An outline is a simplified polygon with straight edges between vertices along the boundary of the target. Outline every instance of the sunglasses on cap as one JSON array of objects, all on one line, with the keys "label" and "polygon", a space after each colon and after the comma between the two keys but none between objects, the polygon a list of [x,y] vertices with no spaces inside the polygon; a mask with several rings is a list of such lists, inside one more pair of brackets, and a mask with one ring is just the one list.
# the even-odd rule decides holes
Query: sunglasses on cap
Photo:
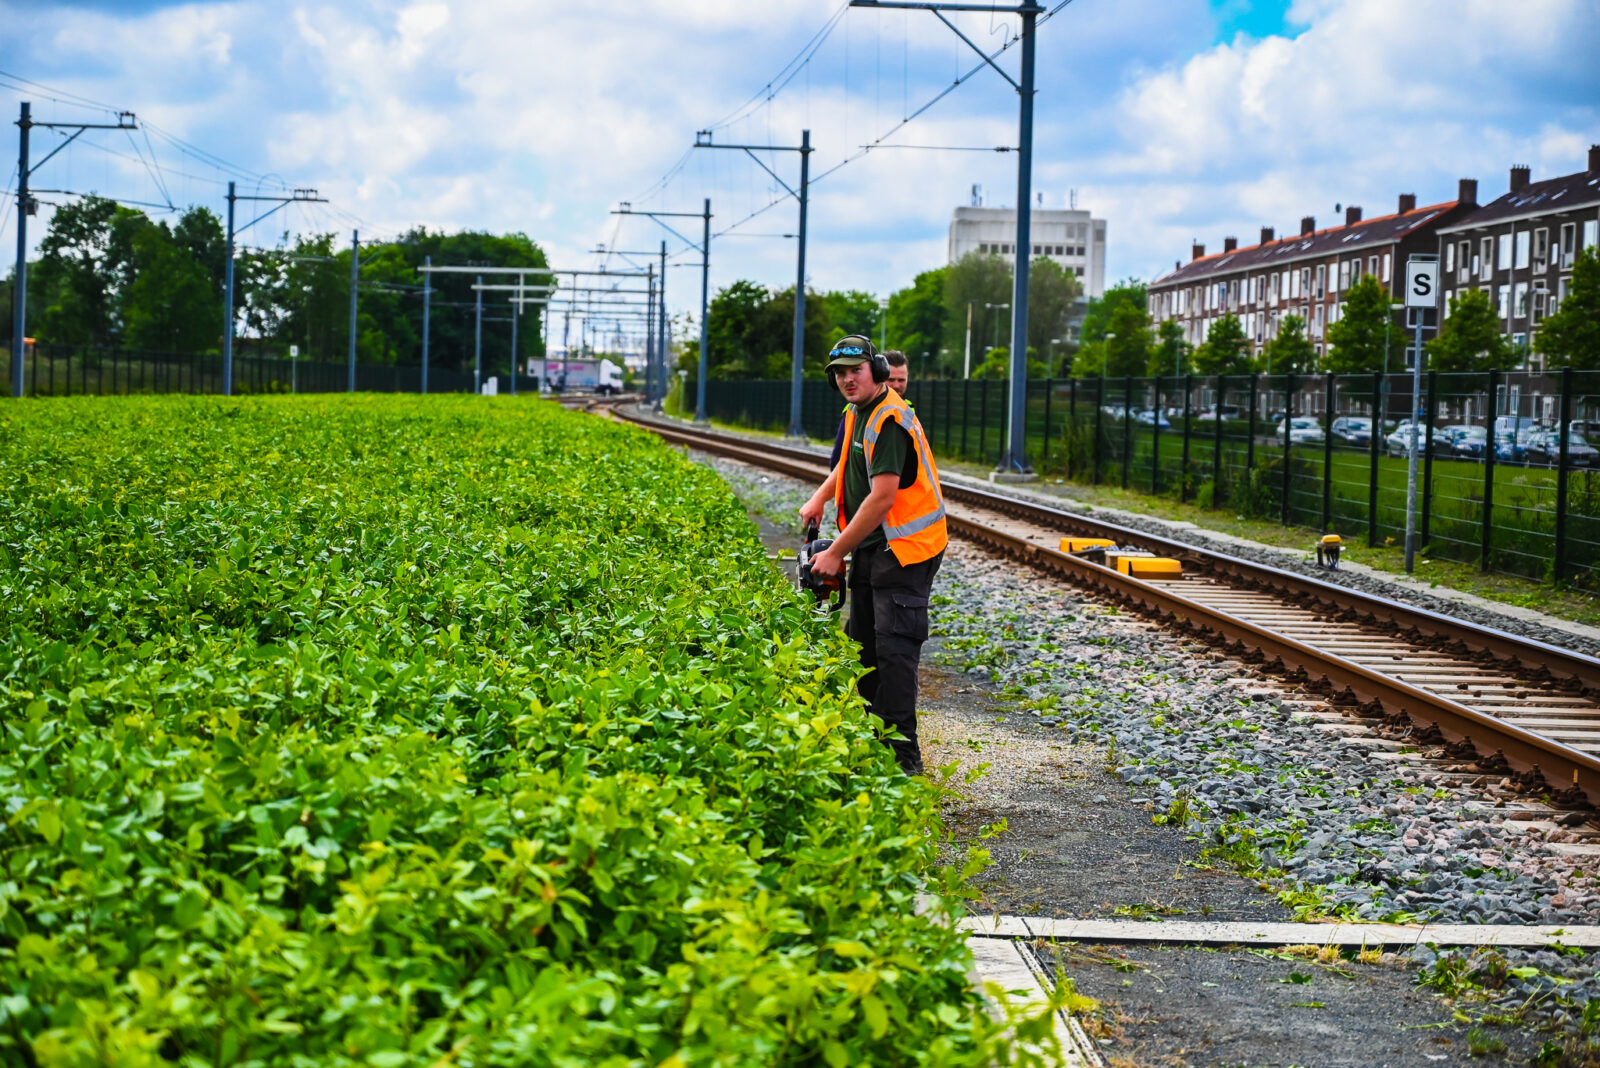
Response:
[{"label": "sunglasses on cap", "polygon": [[829,357],[850,356],[861,356],[866,355],[866,350],[859,346],[843,346],[837,347],[830,351]]}]

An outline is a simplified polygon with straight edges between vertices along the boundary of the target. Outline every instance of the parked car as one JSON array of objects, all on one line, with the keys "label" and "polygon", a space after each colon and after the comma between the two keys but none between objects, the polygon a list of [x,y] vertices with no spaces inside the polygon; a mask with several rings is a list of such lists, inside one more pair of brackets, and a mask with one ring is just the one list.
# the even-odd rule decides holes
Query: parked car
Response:
[{"label": "parked car", "polygon": [[[1287,432],[1291,445],[1322,444],[1326,439],[1320,422],[1315,417],[1293,417],[1289,420]],[[1279,419],[1275,431],[1275,437],[1281,441],[1285,433],[1284,421]]]},{"label": "parked car", "polygon": [[[1523,459],[1525,463],[1552,466],[1559,462],[1561,449],[1560,433],[1555,430],[1534,431],[1529,437],[1525,447]],[[1593,467],[1600,462],[1600,452],[1580,434],[1569,432],[1567,436],[1567,465]]]},{"label": "parked car", "polygon": [[1241,412],[1239,407],[1235,405],[1222,405],[1200,413],[1196,418],[1200,420],[1215,420],[1219,418],[1226,420],[1237,420],[1241,418]]},{"label": "parked car", "polygon": [[1425,428],[1418,424],[1407,421],[1401,423],[1396,429],[1386,436],[1384,450],[1390,457],[1403,457],[1408,456],[1412,447],[1412,437],[1416,436],[1416,444],[1420,455],[1425,446]]},{"label": "parked car", "polygon": [[1457,458],[1482,460],[1487,446],[1488,434],[1486,428],[1472,425],[1458,425],[1445,428],[1451,432],[1449,454]]},{"label": "parked car", "polygon": [[1166,417],[1158,412],[1151,410],[1138,410],[1134,416],[1135,423],[1146,426],[1153,426],[1157,425],[1163,428],[1170,427],[1170,423]]},{"label": "parked car", "polygon": [[1531,427],[1515,431],[1497,429],[1495,435],[1495,459],[1497,463],[1506,463],[1517,464],[1524,463],[1527,442],[1535,432]]},{"label": "parked car", "polygon": [[1365,446],[1370,444],[1372,435],[1372,422],[1369,417],[1343,416],[1334,419],[1329,429],[1330,434],[1336,443]]}]

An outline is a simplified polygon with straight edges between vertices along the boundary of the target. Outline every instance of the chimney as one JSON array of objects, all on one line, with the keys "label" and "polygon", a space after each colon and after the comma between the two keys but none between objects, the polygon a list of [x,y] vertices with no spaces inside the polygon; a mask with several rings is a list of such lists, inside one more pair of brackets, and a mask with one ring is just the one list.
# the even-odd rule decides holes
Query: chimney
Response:
[{"label": "chimney", "polygon": [[1301,236],[1309,236],[1315,232],[1315,221],[1314,217],[1308,216],[1302,218],[1300,232]]},{"label": "chimney", "polygon": [[1265,245],[1273,242],[1275,238],[1275,232],[1273,227],[1262,227],[1260,230],[1260,244]]},{"label": "chimney", "polygon": [[1470,178],[1461,178],[1458,184],[1458,202],[1464,206],[1473,207],[1477,206],[1477,180]]},{"label": "chimney", "polygon": [[1416,195],[1413,193],[1400,194],[1398,198],[1398,214],[1405,214],[1415,210],[1416,206]]},{"label": "chimney", "polygon": [[1235,251],[1238,246],[1237,238],[1229,236],[1224,238],[1224,253],[1230,253]]},{"label": "chimney", "polygon": [[1600,173],[1600,144],[1595,145],[1591,145],[1588,151],[1588,166],[1587,168],[1590,173]]},{"label": "chimney", "polygon": [[1509,192],[1515,193],[1521,190],[1531,183],[1531,168],[1527,165],[1515,165],[1510,168],[1509,185]]},{"label": "chimney", "polygon": [[1199,242],[1192,245],[1192,261],[1199,260],[1205,256],[1205,246]]},{"label": "chimney", "polygon": [[1359,206],[1347,206],[1345,210],[1345,226],[1351,226],[1360,222],[1362,218],[1362,208]]}]

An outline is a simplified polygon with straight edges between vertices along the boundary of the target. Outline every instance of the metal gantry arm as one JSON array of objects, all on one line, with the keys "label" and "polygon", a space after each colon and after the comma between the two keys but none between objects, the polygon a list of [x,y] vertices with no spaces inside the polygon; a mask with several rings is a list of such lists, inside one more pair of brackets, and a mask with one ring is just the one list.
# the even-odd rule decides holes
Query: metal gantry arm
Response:
[{"label": "metal gantry arm", "polygon": [[[798,230],[797,273],[793,337],[789,437],[804,438],[801,406],[804,357],[805,287],[805,260],[807,248],[807,230],[809,175],[809,155],[813,151],[807,129],[802,131],[801,143],[797,146],[725,144],[713,144],[711,130],[697,131],[694,147],[742,150],[791,196],[798,201]],[[755,151],[787,151],[799,153],[801,161],[799,191],[794,190],[756,155]]]},{"label": "metal gantry arm", "polygon": [[[27,278],[27,220],[38,208],[29,188],[29,178],[41,167],[85,132],[92,129],[138,129],[133,112],[118,112],[116,124],[34,122],[31,117],[31,102],[23,101],[20,106],[18,178],[16,197],[17,211],[17,252],[13,293],[12,394],[18,398],[24,396]],[[29,164],[30,130],[35,127],[49,129],[69,129],[75,131],[37,163]]]},{"label": "metal gantry arm", "polygon": [[225,259],[225,325],[223,349],[223,395],[231,397],[233,384],[234,301],[235,258],[236,248],[235,205],[237,201],[274,202],[274,206],[246,225],[245,230],[290,203],[301,202],[326,202],[315,189],[305,188],[293,189],[290,196],[240,195],[236,193],[236,182],[229,181],[227,196],[227,225]]},{"label": "metal gantry arm", "polygon": [[[849,0],[852,7],[923,10],[930,11],[1004,78],[1019,94],[1018,200],[1010,362],[1010,399],[1005,452],[996,471],[1031,476],[1033,470],[1026,457],[1026,390],[1028,311],[1028,290],[1031,250],[1031,184],[1036,22],[1045,9],[1035,0],[1024,0],[1016,6],[924,0]],[[994,62],[994,57],[984,52],[942,14],[948,11],[966,11],[1019,16],[1022,20],[1020,79],[1013,79]]]},{"label": "metal gantry arm", "polygon": [[[692,248],[702,253],[701,271],[702,275],[701,332],[698,360],[697,394],[695,422],[707,423],[705,405],[708,333],[709,289],[709,246],[711,237],[710,226],[712,216],[710,198],[705,198],[702,213],[680,212],[661,212],[631,209],[631,204],[625,202],[610,214],[648,216]],[[662,218],[699,217],[703,223],[703,241],[698,245],[684,237]],[[666,264],[663,243],[662,276],[664,286]],[[665,314],[663,302],[663,319]]]}]

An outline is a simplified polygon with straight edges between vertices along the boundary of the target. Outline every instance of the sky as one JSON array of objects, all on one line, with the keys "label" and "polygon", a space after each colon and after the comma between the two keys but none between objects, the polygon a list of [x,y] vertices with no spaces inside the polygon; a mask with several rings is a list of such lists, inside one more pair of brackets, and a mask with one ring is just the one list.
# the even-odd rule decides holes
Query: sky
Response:
[{"label": "sky", "polygon": [[[847,8],[841,0],[619,0],[596,6],[554,0],[340,1],[0,0],[0,111],[9,125],[26,99],[36,121],[107,122],[107,109],[135,112],[140,131],[90,131],[39,169],[31,184],[56,191],[28,228],[34,245],[54,202],[90,190],[161,212],[200,203],[222,214],[227,180],[251,195],[314,187],[329,203],[293,206],[241,234],[241,244],[273,246],[286,230],[391,238],[412,227],[526,232],[562,267],[626,264],[593,249],[670,250],[669,301],[675,311],[698,310],[698,254],[656,222],[614,209],[696,213],[712,198],[711,283],[794,284],[796,204],[745,152],[692,148],[700,129],[715,143],[795,146],[808,128],[812,144],[807,281],[814,289],[862,289],[884,296],[944,262],[950,213],[979,187],[987,205],[1016,204],[1016,154],[991,151],[1018,143],[1018,94],[988,67],[951,87],[983,60],[928,11]],[[1044,0],[1052,15],[1039,24],[1033,186],[1047,208],[1075,204],[1108,221],[1108,279],[1159,277],[1197,241],[1219,249],[1225,235],[1252,244],[1261,226],[1296,230],[1304,214],[1330,224],[1337,205],[1362,205],[1368,217],[1392,211],[1400,192],[1427,204],[1454,199],[1458,177],[1478,178],[1480,203],[1504,193],[1511,164],[1530,164],[1536,179],[1581,170],[1600,127],[1600,3],[1585,0],[1095,0]],[[991,52],[1016,35],[1017,17],[981,12],[948,16],[973,44]],[[758,154],[785,184],[797,184],[796,152]],[[0,209],[0,248],[16,247],[14,195]],[[62,136],[36,128],[32,156],[37,162]],[[682,236],[699,240],[699,218],[666,218]],[[1021,49],[1015,44],[995,61],[1015,78]]]}]

